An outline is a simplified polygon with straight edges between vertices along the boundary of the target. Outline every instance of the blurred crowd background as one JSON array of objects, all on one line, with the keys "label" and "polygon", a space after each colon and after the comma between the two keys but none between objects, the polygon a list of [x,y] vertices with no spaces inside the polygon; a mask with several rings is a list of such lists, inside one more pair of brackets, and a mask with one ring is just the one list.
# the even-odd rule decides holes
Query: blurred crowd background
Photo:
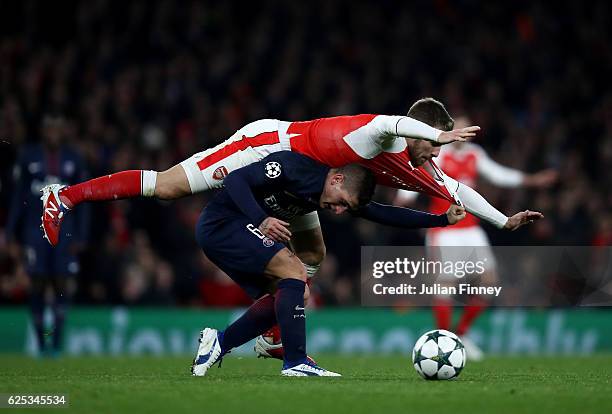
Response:
[{"label": "blurred crowd background", "polygon": [[[452,116],[466,115],[483,128],[477,140],[498,162],[529,172],[551,167],[559,170],[561,181],[546,191],[502,190],[482,183],[478,190],[506,215],[527,208],[543,211],[547,220],[509,234],[484,225],[494,244],[574,245],[609,245],[612,241],[612,95],[608,80],[612,69],[610,3],[603,1],[583,3],[445,1],[394,2],[314,1],[305,2],[133,1],[1,1],[0,14],[0,304],[26,303],[29,287],[19,237],[6,230],[13,188],[12,170],[21,150],[42,140],[42,122],[46,115],[62,116],[62,141],[81,155],[89,177],[127,169],[164,170],[195,153],[221,142],[246,123],[262,118],[305,120],[333,115],[367,113],[404,114],[415,100],[429,95],[443,101]],[[206,260],[193,239],[194,225],[211,192],[170,203],[146,199],[91,205],[87,238],[75,248],[81,260],[80,275],[71,283],[75,303],[95,304],[232,306],[250,303],[234,284]],[[403,231],[322,213],[322,223],[328,255],[313,287],[318,306],[358,304],[360,245],[422,244],[424,235],[418,231]],[[376,197],[384,201],[393,201],[394,192],[380,188]],[[425,208],[428,201],[419,197],[416,206]]]}]

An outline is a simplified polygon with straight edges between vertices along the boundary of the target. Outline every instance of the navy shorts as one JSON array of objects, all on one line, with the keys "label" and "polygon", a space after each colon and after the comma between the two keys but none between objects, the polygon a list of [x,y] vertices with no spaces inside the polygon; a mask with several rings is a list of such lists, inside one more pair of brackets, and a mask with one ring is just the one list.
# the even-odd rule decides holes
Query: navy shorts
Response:
[{"label": "navy shorts", "polygon": [[264,275],[264,271],[268,263],[278,252],[286,247],[283,243],[276,242],[263,235],[250,221],[247,217],[235,214],[220,217],[219,215],[212,214],[205,209],[201,215],[196,227],[196,239],[199,245],[210,260],[226,273],[254,299],[259,297],[266,293],[272,280]]}]

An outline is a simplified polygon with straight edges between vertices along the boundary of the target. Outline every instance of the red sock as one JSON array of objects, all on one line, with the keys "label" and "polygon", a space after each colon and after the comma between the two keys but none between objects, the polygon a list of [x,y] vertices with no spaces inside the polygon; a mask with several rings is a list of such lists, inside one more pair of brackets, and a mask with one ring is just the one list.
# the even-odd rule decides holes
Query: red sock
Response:
[{"label": "red sock", "polygon": [[265,337],[270,337],[274,338],[272,343],[276,344],[281,342],[280,330],[280,326],[277,324],[271,328],[262,335]]},{"label": "red sock", "polygon": [[458,336],[462,336],[468,331],[472,324],[479,315],[485,310],[487,306],[487,302],[479,297],[473,297],[468,300],[467,304],[464,308],[463,313],[460,320],[458,324],[455,332]]},{"label": "red sock", "polygon": [[68,208],[72,208],[84,201],[97,201],[114,200],[137,197],[141,195],[142,189],[141,176],[142,178],[142,170],[128,170],[100,177],[81,183],[67,187],[60,192],[60,199]]},{"label": "red sock", "polygon": [[449,330],[451,325],[452,315],[453,310],[450,299],[445,297],[435,297],[433,305],[433,311],[436,322],[437,329],[442,329]]}]

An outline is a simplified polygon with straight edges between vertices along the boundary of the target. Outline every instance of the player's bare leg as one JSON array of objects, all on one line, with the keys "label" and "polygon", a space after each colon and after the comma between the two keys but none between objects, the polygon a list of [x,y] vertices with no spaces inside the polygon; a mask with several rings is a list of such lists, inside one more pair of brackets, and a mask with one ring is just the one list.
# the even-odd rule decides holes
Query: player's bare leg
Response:
[{"label": "player's bare leg", "polygon": [[317,226],[316,228],[304,230],[305,231],[293,231],[293,236],[291,240],[291,247],[297,256],[305,266],[309,278],[313,276],[320,267],[326,255],[326,249],[322,233],[321,227]]},{"label": "player's bare leg", "polygon": [[178,164],[169,169],[157,174],[157,178],[155,187],[154,196],[159,199],[166,200],[172,200],[191,195],[192,193],[188,179],[184,169],[180,164]]}]

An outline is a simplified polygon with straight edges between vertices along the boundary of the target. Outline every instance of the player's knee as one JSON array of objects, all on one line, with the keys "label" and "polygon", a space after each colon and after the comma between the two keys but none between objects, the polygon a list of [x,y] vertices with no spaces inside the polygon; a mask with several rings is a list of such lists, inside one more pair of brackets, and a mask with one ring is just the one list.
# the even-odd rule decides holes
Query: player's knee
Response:
[{"label": "player's knee", "polygon": [[307,274],[303,263],[292,252],[285,248],[277,253],[269,262],[266,268],[265,273],[273,277],[280,279],[296,279],[306,282],[307,278]]},{"label": "player's knee", "polygon": [[290,278],[300,280],[306,283],[307,279],[307,273],[305,268],[302,262],[294,256],[288,260],[287,267],[287,277],[285,278]]},{"label": "player's knee", "polygon": [[304,282],[306,282],[308,278],[306,270],[302,263],[300,263],[290,267],[290,269],[287,273],[287,277],[282,277],[285,279],[287,278],[300,280]]}]

